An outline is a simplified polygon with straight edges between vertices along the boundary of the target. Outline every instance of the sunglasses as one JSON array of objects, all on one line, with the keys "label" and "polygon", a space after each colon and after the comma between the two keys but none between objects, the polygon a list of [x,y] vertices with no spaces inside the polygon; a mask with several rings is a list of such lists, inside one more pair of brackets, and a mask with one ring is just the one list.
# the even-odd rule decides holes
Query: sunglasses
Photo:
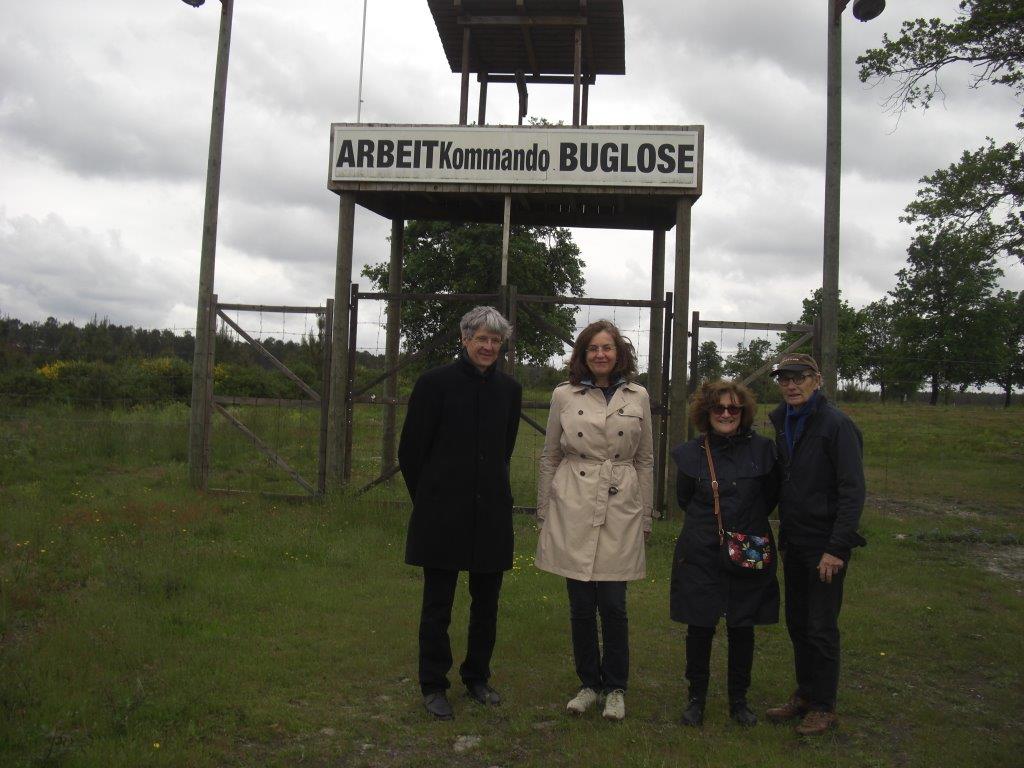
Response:
[{"label": "sunglasses", "polygon": [[744,410],[743,406],[733,404],[727,405],[716,404],[711,406],[710,411],[716,415],[722,415],[726,413],[733,416],[740,414]]}]

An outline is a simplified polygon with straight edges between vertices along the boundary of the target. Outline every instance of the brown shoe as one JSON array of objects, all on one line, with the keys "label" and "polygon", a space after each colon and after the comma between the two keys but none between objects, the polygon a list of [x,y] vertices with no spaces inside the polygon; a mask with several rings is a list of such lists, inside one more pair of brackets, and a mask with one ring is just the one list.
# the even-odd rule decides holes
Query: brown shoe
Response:
[{"label": "brown shoe", "polygon": [[780,723],[803,717],[808,712],[809,706],[809,702],[797,693],[794,693],[786,703],[782,705],[768,709],[765,714],[768,720],[774,723]]},{"label": "brown shoe", "polygon": [[838,726],[838,718],[835,712],[815,711],[809,711],[804,717],[801,723],[796,726],[795,731],[800,735],[807,736],[820,735]]}]

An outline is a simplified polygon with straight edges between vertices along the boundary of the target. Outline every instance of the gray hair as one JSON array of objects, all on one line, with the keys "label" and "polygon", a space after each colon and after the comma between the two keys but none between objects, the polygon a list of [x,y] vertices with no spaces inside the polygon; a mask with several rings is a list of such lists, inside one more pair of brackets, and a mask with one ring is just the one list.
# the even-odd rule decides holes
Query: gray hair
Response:
[{"label": "gray hair", "polygon": [[477,306],[463,315],[460,321],[460,332],[463,339],[471,338],[481,327],[490,332],[500,335],[503,340],[507,339],[511,333],[511,326],[504,316],[494,308],[489,306]]}]

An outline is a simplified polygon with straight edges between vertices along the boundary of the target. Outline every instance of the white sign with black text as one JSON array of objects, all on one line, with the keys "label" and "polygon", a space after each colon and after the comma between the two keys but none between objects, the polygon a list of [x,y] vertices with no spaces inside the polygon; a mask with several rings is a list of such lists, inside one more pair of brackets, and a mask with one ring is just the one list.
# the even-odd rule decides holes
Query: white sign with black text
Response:
[{"label": "white sign with black text", "polygon": [[444,126],[332,125],[330,181],[390,181],[401,182],[632,186],[697,188],[702,132],[697,128],[637,129]]}]

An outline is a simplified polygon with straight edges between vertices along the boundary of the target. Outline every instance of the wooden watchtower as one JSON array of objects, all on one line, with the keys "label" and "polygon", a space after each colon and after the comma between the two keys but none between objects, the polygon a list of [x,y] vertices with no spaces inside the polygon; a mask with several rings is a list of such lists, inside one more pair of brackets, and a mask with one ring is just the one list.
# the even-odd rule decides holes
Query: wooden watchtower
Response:
[{"label": "wooden watchtower", "polygon": [[625,75],[624,21],[622,0],[429,0],[429,4],[451,71],[461,74],[460,124],[467,125],[470,75],[476,74],[479,85],[478,125],[486,123],[487,87],[489,83],[515,83],[519,97],[518,121],[520,126],[528,110],[528,85],[572,85],[572,126],[587,125],[589,86],[595,84],[598,75]]},{"label": "wooden watchtower", "polygon": [[[352,392],[349,349],[356,339],[349,319],[358,306],[358,288],[351,284],[354,210],[356,204],[391,220],[390,284],[387,294],[374,296],[388,301],[386,368],[394,370],[398,357],[404,223],[409,219],[502,223],[504,230],[500,286],[480,286],[482,292],[508,297],[508,237],[511,224],[648,230],[652,232],[651,298],[630,303],[651,307],[649,388],[653,402],[671,413],[667,437],[671,444],[685,439],[686,364],[689,297],[691,209],[702,192],[704,129],[701,125],[588,126],[589,89],[599,75],[625,75],[623,3],[619,0],[427,0],[451,71],[462,76],[458,125],[333,123],[327,187],[340,197],[330,397],[329,466],[332,479],[342,481],[349,456]],[[573,126],[524,125],[529,85],[571,85]],[[493,126],[485,124],[488,83],[516,83],[519,97],[518,126]],[[397,378],[391,375],[385,391],[384,477],[393,463]],[[661,308],[665,308],[665,233],[676,227],[674,301],[665,316],[671,317],[671,329],[664,328]],[[469,80],[476,73],[479,84],[477,125],[468,124]],[[663,386],[663,358],[672,360],[670,395]],[[586,299],[567,303],[624,304],[622,300]]]}]

